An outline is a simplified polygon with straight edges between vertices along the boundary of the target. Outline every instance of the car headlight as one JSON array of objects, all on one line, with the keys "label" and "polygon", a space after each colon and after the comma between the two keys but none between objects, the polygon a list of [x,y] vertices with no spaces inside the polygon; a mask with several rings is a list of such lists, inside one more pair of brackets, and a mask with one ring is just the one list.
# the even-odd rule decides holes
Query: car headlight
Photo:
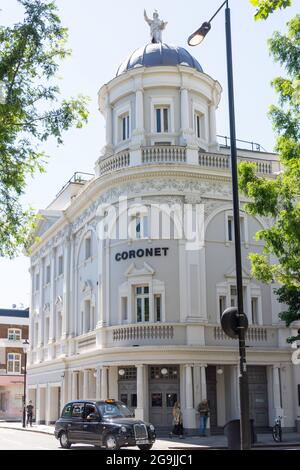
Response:
[{"label": "car headlight", "polygon": [[151,423],[149,427],[152,432],[155,431],[155,428]]},{"label": "car headlight", "polygon": [[120,428],[121,432],[126,433],[127,432],[127,428],[125,426],[121,426],[121,430]]}]

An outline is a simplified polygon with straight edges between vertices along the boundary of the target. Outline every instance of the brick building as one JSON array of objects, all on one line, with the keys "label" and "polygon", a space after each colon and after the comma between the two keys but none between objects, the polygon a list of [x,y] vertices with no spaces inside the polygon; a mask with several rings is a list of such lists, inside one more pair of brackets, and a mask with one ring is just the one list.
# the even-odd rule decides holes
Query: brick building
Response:
[{"label": "brick building", "polygon": [[24,379],[22,366],[24,365],[23,340],[28,339],[29,317],[29,309],[22,310],[14,309],[0,309],[0,419],[17,419],[22,417],[22,399],[24,383]]}]

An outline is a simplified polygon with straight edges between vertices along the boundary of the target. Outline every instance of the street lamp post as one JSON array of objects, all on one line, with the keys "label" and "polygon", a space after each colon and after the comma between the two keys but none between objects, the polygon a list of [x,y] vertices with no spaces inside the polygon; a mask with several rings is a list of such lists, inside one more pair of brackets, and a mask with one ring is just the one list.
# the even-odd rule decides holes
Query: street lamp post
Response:
[{"label": "street lamp post", "polygon": [[24,380],[23,399],[23,410],[22,425],[24,429],[26,426],[26,385],[27,365],[27,353],[29,345],[28,339],[25,339],[23,343],[24,361]]},{"label": "street lamp post", "polygon": [[195,46],[201,43],[211,28],[211,22],[221,9],[226,5],[225,12],[226,46],[227,70],[229,111],[230,131],[231,166],[232,178],[233,206],[233,211],[235,243],[236,281],[237,288],[238,310],[238,325],[239,353],[239,378],[241,435],[241,449],[251,449],[251,438],[249,412],[249,400],[248,377],[246,361],[245,336],[247,325],[246,317],[243,306],[243,292],[242,269],[241,247],[240,232],[239,202],[238,189],[237,158],[235,121],[233,79],[232,54],[231,33],[230,10],[227,0],[225,0],[208,22],[204,22],[199,29],[192,34],[188,39],[189,46]]}]

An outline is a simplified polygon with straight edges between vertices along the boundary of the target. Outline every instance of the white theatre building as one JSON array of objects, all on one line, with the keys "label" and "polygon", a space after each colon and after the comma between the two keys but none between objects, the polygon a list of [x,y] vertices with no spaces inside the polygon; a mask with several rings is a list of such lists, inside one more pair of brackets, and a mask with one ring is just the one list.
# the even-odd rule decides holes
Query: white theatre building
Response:
[{"label": "white theatre building", "polygon": [[[183,48],[156,42],[137,49],[120,65],[114,78],[99,90],[99,108],[106,121],[106,144],[95,165],[95,175],[76,174],[63,188],[52,203],[44,210],[37,230],[40,240],[32,245],[30,254],[32,287],[30,315],[30,344],[28,374],[29,398],[34,401],[37,422],[50,423],[56,420],[64,403],[72,399],[95,398],[113,398],[125,401],[138,417],[149,421],[159,428],[170,428],[172,424],[172,404],[180,400],[186,430],[197,429],[199,419],[197,406],[202,398],[208,398],[211,410],[210,432],[218,432],[228,420],[239,417],[238,367],[238,341],[225,336],[220,326],[220,315],[225,308],[236,303],[231,176],[229,147],[217,143],[215,114],[222,92],[219,82],[205,73],[195,58]],[[246,199],[240,194],[244,297],[245,309],[248,316],[247,353],[251,417],[257,427],[269,427],[277,414],[284,413],[284,427],[293,428],[300,412],[299,393],[300,376],[299,367],[292,364],[292,349],[285,340],[293,332],[277,319],[282,306],[277,303],[272,286],[265,285],[250,277],[249,252],[262,252],[262,243],[254,239],[256,231],[272,224],[271,220],[247,215],[242,209]],[[164,214],[175,204],[182,209],[187,203],[204,207],[204,245],[188,250],[185,238],[176,238],[173,223],[170,238],[161,229],[162,215],[155,222],[150,207],[161,207]],[[128,205],[129,233],[124,237],[100,237],[99,224],[120,202]],[[239,148],[239,159],[256,163],[258,173],[274,179],[280,168],[275,154]],[[159,227],[155,236],[149,236],[149,226]],[[115,223],[116,232],[120,234],[120,211]]]}]

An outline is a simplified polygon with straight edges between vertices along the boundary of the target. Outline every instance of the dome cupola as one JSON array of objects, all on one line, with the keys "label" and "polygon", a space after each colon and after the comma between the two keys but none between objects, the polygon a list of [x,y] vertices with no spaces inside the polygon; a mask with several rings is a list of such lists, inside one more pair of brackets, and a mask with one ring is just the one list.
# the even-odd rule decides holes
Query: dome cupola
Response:
[{"label": "dome cupola", "polygon": [[181,65],[193,68],[200,72],[204,72],[198,61],[185,49],[183,47],[179,47],[158,42],[160,43],[150,43],[136,50],[127,57],[119,66],[116,75],[118,76],[132,69],[139,67],[171,66],[177,66]]}]

